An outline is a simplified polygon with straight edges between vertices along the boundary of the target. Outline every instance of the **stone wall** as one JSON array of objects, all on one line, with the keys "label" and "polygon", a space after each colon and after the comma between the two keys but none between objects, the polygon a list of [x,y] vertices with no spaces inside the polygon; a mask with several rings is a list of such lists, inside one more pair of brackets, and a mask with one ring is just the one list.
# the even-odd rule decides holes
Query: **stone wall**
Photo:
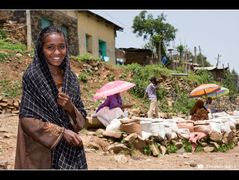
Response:
[{"label": "stone wall", "polygon": [[26,34],[27,30],[26,23],[26,15],[25,11],[0,11],[0,28],[4,29],[5,32],[6,30],[7,40],[14,43],[16,42],[20,42],[24,44],[27,44]]},{"label": "stone wall", "polygon": [[10,99],[4,98],[0,96],[0,114],[11,113],[17,114],[19,113],[19,109],[20,101],[19,99]]},{"label": "stone wall", "polygon": [[31,15],[32,31],[32,40],[34,44],[35,44],[38,35],[41,29],[40,24],[41,17],[43,17],[47,18],[52,21],[54,25],[62,26],[63,25],[68,27],[68,42],[70,53],[70,55],[77,55],[79,52],[78,42],[77,27],[77,19],[70,17],[63,13],[59,11],[53,11],[44,10],[40,11],[31,11]]},{"label": "stone wall", "polygon": [[[43,17],[47,18],[52,21],[54,25],[62,26],[63,25],[67,27],[68,27],[68,41],[70,53],[72,55],[78,55],[79,53],[78,37],[77,32],[77,19],[72,17],[68,16],[62,12],[58,11],[38,10],[40,11],[30,11],[31,17],[32,39],[33,44],[35,44],[38,35],[41,29],[40,24],[41,17]],[[18,41],[26,45],[27,44],[26,33],[27,35],[26,18],[26,11],[15,11],[13,10],[3,11],[4,10],[0,11],[0,28],[4,28],[7,33],[7,38],[8,38],[14,41]]]},{"label": "stone wall", "polygon": [[152,57],[152,52],[149,50],[143,49],[127,48],[120,48],[120,50],[124,50],[125,54],[125,64],[137,63],[143,65],[153,64],[154,62],[153,58]]}]

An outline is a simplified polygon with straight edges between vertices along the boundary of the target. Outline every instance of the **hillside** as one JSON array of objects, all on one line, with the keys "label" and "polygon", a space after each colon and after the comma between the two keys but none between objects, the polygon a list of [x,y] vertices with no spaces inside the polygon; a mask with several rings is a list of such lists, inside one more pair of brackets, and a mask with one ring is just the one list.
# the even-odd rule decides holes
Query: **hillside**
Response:
[{"label": "hillside", "polygon": [[[130,115],[145,116],[148,109],[149,103],[147,100],[142,98],[142,94],[148,83],[148,78],[154,75],[160,78],[160,87],[157,93],[160,103],[161,117],[168,118],[175,116],[187,117],[189,110],[196,100],[188,97],[190,91],[201,83],[207,82],[210,79],[204,75],[201,76],[192,74],[185,76],[173,76],[172,71],[164,67],[157,65],[152,65],[143,67],[136,64],[125,66],[114,65],[95,60],[80,59],[79,57],[71,57],[71,67],[79,79],[81,90],[81,96],[89,116],[93,114],[95,110],[101,102],[93,100],[93,96],[98,88],[110,81],[120,79],[130,81],[137,84],[132,90],[122,93],[123,101],[127,104],[134,104],[133,108],[129,110]],[[140,141],[139,138],[135,141],[139,146],[140,152],[135,144],[135,149],[131,147],[130,154],[118,154],[109,150],[110,147],[115,149],[124,147],[123,143],[127,137],[132,137],[132,134],[122,139],[113,139],[102,136],[102,128],[95,131],[84,129],[79,133],[85,146],[86,153],[89,169],[204,169],[218,169],[222,168],[231,169],[238,169],[239,165],[235,161],[238,157],[238,137],[236,137],[235,149],[231,146],[221,146],[213,153],[203,152],[191,153],[186,148],[191,147],[186,141],[182,141],[178,138],[179,145],[183,145],[184,150],[180,149],[174,153],[177,148],[174,144],[168,144],[171,142],[176,142],[176,140],[170,140],[161,142],[162,150],[160,148],[160,155],[155,155],[153,150],[157,144],[150,144],[158,139],[152,139],[148,141]],[[6,112],[11,112],[18,113],[17,107],[19,106],[19,100],[21,96],[21,79],[24,72],[27,67],[32,61],[32,52],[9,49],[0,49],[0,143],[0,169],[13,169],[14,165],[18,120],[18,116],[13,114],[3,114]],[[226,104],[228,109],[232,108],[228,97],[221,98],[216,101],[217,105]],[[5,110],[8,103],[10,109]],[[198,149],[202,151],[201,145]],[[149,156],[151,154],[157,158]],[[238,134],[238,130],[234,133]]]},{"label": "hillside", "polygon": [[[87,110],[89,114],[93,113],[95,109],[102,101],[94,101],[93,96],[97,89],[103,85],[111,80],[115,79],[120,79],[120,75],[122,74],[122,70],[120,67],[114,66],[97,61],[79,62],[74,59],[71,59],[71,67],[73,72],[79,77],[79,81],[81,90],[81,96]],[[0,95],[1,99],[20,99],[21,95],[21,79],[24,72],[27,67],[32,61],[32,54],[25,52],[23,53],[15,53],[15,55],[3,58],[0,62],[0,74],[1,78],[0,83]],[[125,103],[131,103],[135,104],[135,108],[138,108],[145,112],[147,107],[144,102],[134,97],[128,92],[123,92],[123,99]],[[3,54],[13,54],[15,51],[7,50],[1,50],[0,53]],[[126,79],[130,80],[130,73]]]},{"label": "hillside", "polygon": [[[139,116],[145,116],[149,106],[149,103],[147,99],[143,99],[144,90],[149,82],[148,79],[154,75],[160,78],[160,87],[157,93],[160,103],[161,117],[182,116],[184,117],[188,115],[189,110],[196,100],[188,97],[188,96],[192,89],[204,81],[206,82],[208,79],[202,76],[202,77],[193,74],[189,74],[189,76],[173,76],[172,71],[158,65],[151,65],[143,67],[136,64],[125,66],[115,65],[96,60],[88,60],[84,59],[80,61],[78,57],[71,57],[71,67],[73,71],[78,77],[81,89],[81,96],[90,117],[94,112],[95,110],[102,101],[94,101],[93,96],[98,88],[110,81],[119,79],[134,82],[136,85],[134,89],[122,93],[123,100],[125,104],[134,104],[133,108],[129,110],[131,114],[135,113]],[[10,99],[10,101],[20,99],[21,95],[21,80],[23,73],[27,67],[32,61],[32,53],[25,51],[19,51],[8,49],[2,49],[0,52],[0,74],[1,78],[0,83],[0,99]],[[233,106],[229,103],[228,96],[223,99],[221,98],[214,103],[222,107],[222,102],[227,105],[226,109],[233,110]],[[12,107],[13,110],[17,110],[17,108]],[[0,111],[4,111],[2,107]]]}]

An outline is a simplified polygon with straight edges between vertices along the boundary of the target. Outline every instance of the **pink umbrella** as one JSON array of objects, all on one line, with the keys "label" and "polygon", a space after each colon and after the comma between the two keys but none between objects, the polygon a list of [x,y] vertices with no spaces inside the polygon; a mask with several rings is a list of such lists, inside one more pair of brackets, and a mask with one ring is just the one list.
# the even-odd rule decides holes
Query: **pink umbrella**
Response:
[{"label": "pink umbrella", "polygon": [[117,81],[113,81],[106,84],[95,92],[97,93],[94,95],[94,99],[98,99],[112,95],[118,93],[125,91],[135,86],[135,85],[136,84],[125,81],[119,80],[115,80]]}]

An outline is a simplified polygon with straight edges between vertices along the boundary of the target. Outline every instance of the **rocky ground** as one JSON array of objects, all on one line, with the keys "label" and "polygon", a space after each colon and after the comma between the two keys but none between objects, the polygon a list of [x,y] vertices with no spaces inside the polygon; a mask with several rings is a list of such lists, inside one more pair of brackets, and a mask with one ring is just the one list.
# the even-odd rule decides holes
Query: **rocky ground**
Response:
[{"label": "rocky ground", "polygon": [[[90,170],[110,170],[114,169],[119,170],[127,169],[136,170],[140,169],[147,170],[151,169],[158,170],[179,170],[192,169],[196,170],[207,169],[205,170],[216,169],[231,170],[239,169],[239,146],[237,146],[233,149],[225,153],[221,152],[217,152],[207,153],[203,152],[187,153],[177,153],[162,155],[158,157],[147,156],[140,153],[141,152],[136,152],[131,156],[120,154],[112,154],[104,152],[101,150],[95,150],[85,146],[86,154],[87,158],[88,166]],[[13,169],[14,165],[17,132],[18,116],[11,114],[2,114],[0,117],[0,169]],[[82,138],[85,145],[88,144],[91,139],[89,134],[85,129],[80,133]]]}]

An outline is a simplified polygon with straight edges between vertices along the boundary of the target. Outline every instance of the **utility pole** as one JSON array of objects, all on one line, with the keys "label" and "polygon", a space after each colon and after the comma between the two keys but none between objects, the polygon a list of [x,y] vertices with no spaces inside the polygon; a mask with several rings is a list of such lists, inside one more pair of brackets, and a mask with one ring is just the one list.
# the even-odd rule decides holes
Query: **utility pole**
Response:
[{"label": "utility pole", "polygon": [[203,68],[204,66],[204,62],[202,58],[201,49],[199,44],[199,49],[200,59],[202,66]]},{"label": "utility pole", "polygon": [[220,63],[219,59],[221,56],[219,53],[217,59],[216,67],[218,67],[219,63]]},{"label": "utility pole", "polygon": [[197,57],[196,53],[197,49],[195,45],[194,48],[194,63],[197,63]]},{"label": "utility pole", "polygon": [[30,10],[26,10],[26,18],[27,32],[27,49],[30,51],[32,48],[32,40],[31,27],[31,23]]}]

